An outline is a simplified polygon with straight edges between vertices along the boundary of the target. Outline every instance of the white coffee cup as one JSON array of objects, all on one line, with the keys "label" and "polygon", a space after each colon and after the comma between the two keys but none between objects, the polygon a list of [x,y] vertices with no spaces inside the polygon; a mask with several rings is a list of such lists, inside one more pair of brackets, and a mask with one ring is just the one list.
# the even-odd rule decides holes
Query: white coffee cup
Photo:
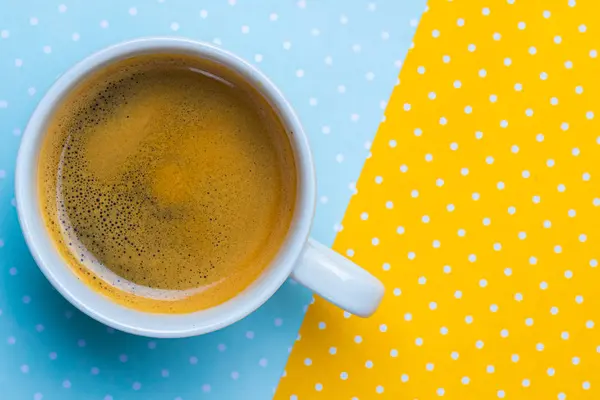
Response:
[{"label": "white coffee cup", "polygon": [[[307,138],[293,109],[273,83],[253,66],[231,53],[210,45],[190,40],[170,38],[144,38],[126,42],[107,48],[88,57],[59,77],[40,102],[32,115],[23,135],[16,166],[16,196],[19,219],[27,243],[40,269],[59,292],[75,306],[93,318],[117,329],[135,334],[156,337],[184,337],[207,333],[227,326],[243,318],[267,301],[290,276],[328,300],[353,314],[367,317],[377,309],[384,292],[384,286],[374,276],[325,246],[309,238],[309,233],[314,214],[316,185],[313,161]],[[37,177],[39,154],[49,120],[60,103],[73,88],[92,73],[116,61],[138,55],[159,53],[184,54],[220,63],[237,72],[265,97],[282,120],[293,146],[298,174],[297,201],[290,230],[274,260],[252,284],[233,298],[215,307],[187,314],[159,314],[143,312],[121,306],[80,281],[56,248],[43,220],[38,192]]]}]

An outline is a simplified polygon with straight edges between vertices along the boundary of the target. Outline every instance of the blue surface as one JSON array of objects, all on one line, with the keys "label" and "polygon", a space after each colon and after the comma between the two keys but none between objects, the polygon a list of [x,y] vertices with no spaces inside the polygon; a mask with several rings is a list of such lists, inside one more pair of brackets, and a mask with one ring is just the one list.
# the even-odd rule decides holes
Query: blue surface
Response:
[{"label": "blue surface", "polygon": [[166,399],[271,399],[311,296],[309,291],[288,282],[268,303],[250,317],[222,331],[196,338],[177,340],[152,340],[112,331],[74,309],[46,282],[30,255],[21,234],[14,205],[14,166],[21,133],[34,107],[55,78],[75,62],[108,45],[145,35],[176,35],[216,43],[255,63],[279,86],[296,109],[311,140],[317,166],[319,202],[312,236],[327,244],[331,244],[370,145],[413,33],[426,1],[338,1],[224,0],[214,1],[170,0],[94,1],[0,0],[0,400]]}]

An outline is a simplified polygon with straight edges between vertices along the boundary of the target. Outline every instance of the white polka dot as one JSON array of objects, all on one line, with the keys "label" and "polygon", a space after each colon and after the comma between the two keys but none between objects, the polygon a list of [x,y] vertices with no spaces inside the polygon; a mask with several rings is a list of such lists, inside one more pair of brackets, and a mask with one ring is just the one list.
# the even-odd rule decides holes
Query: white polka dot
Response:
[{"label": "white polka dot", "polygon": [[540,352],[544,350],[544,345],[541,343],[537,343],[535,347],[537,351],[541,351]]},{"label": "white polka dot", "polygon": [[532,326],[534,323],[533,319],[531,318],[526,318],[525,320],[525,324],[528,326]]},{"label": "white polka dot", "polygon": [[523,295],[520,293],[516,293],[514,296],[515,301],[520,302],[523,300]]},{"label": "white polka dot", "polygon": [[532,257],[529,257],[529,264],[534,265],[538,264],[537,263],[537,258],[533,257],[535,256],[530,256]]},{"label": "white polka dot", "polygon": [[593,328],[595,324],[594,321],[590,320],[588,320],[587,322],[586,320],[585,326],[586,328],[591,329]]},{"label": "white polka dot", "polygon": [[512,59],[507,57],[505,58],[504,58],[503,62],[505,66],[511,66],[512,64]]},{"label": "white polka dot", "polygon": [[524,233],[523,231],[518,233],[518,237],[521,241],[522,240],[526,239],[527,235],[525,231]]},{"label": "white polka dot", "polygon": [[465,323],[470,324],[473,322],[473,317],[469,315],[465,317]]}]

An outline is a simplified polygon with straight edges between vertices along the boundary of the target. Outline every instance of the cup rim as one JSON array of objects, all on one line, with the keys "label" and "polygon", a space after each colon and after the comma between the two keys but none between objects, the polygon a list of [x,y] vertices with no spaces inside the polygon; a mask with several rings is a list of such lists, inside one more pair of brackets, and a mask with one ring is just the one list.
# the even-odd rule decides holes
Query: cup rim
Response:
[{"label": "cup rim", "polygon": [[[27,244],[39,268],[55,288],[73,305],[91,317],[111,327],[134,334],[158,338],[189,337],[215,331],[238,321],[257,309],[272,296],[290,275],[306,244],[310,230],[315,209],[316,186],[314,165],[307,137],[292,107],[277,87],[259,70],[237,55],[207,43],[182,38],[160,37],[148,37],[121,42],[94,53],[76,64],[56,80],[44,96],[32,114],[22,137],[16,164],[15,187],[16,203],[20,224]],[[234,297],[214,307],[186,314],[158,314],[140,311],[119,305],[80,281],[56,248],[43,221],[37,188],[37,163],[42,140],[45,136],[47,123],[60,103],[74,87],[92,73],[112,63],[130,56],[160,53],[185,54],[211,60],[222,64],[238,73],[259,91],[279,115],[287,131],[293,148],[298,176],[296,206],[287,237],[276,256],[255,281]]]}]

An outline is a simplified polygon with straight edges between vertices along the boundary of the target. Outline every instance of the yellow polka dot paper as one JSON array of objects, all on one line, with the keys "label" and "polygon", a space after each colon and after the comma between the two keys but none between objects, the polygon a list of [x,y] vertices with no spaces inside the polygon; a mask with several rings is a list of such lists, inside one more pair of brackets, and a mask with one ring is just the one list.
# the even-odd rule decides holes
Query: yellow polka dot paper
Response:
[{"label": "yellow polka dot paper", "polygon": [[441,0],[431,1],[391,99],[343,223],[334,248],[377,275],[386,285],[386,295],[379,311],[371,319],[361,319],[339,310],[318,297],[310,307],[275,398],[280,400],[329,399],[600,399],[600,184],[600,135],[599,123],[600,66],[596,51],[600,45],[600,4],[594,1]]}]

